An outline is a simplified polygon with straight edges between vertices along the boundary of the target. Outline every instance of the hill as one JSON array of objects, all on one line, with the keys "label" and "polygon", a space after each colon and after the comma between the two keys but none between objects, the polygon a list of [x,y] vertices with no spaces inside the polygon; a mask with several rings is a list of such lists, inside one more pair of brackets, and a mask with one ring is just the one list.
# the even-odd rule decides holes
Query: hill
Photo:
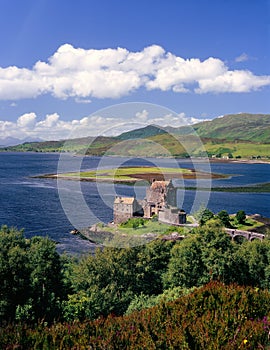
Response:
[{"label": "hill", "polygon": [[[242,113],[240,114],[232,114],[196,124],[192,126],[185,126],[177,128],[169,127],[163,128],[155,125],[151,125],[127,132],[123,133],[116,137],[86,137],[69,140],[38,142],[28,142],[15,146],[2,148],[2,150],[9,151],[61,152],[64,145],[64,150],[70,152],[101,156],[102,155],[134,156],[165,157],[171,156],[178,157],[199,157],[204,156],[248,158],[270,158],[270,114],[254,114]],[[202,142],[194,135],[196,131]]]},{"label": "hill", "polygon": [[125,132],[118,136],[117,137],[118,140],[123,140],[138,139],[142,139],[147,138],[158,135],[166,134],[167,132],[159,126],[153,125],[148,125],[148,126],[141,128],[129,131],[130,132]]},{"label": "hill", "polygon": [[212,120],[198,123],[191,126],[186,125],[176,128],[169,126],[163,128],[158,126],[152,125],[124,133],[118,136],[117,139],[122,140],[126,140],[138,138],[141,139],[167,134],[169,133],[173,135],[188,135],[193,134],[195,130],[200,137],[204,139],[214,139],[226,141],[248,141],[254,143],[270,143],[270,114],[259,114],[242,113],[238,114],[231,114],[216,118]]},{"label": "hill", "polygon": [[[222,117],[209,121],[202,122],[194,125],[194,128],[200,137],[205,138],[216,139],[220,139],[228,141],[246,141],[262,143],[270,143],[270,114],[254,114],[243,113],[239,114],[234,114],[226,115]],[[181,129],[179,131],[181,134]]]},{"label": "hill", "polygon": [[105,153],[116,141],[114,137],[107,137],[99,136],[97,137],[86,137],[67,140],[53,141],[31,142],[25,142],[19,145],[7,147],[2,148],[3,151],[26,152],[59,152],[64,151],[76,153],[84,153],[88,148],[92,149],[90,154],[95,155],[101,155]]}]

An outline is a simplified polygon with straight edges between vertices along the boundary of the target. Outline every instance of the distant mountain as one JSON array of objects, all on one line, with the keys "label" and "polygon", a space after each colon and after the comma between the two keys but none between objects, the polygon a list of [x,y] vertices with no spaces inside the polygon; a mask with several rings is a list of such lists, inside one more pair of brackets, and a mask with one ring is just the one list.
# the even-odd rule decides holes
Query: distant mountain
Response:
[{"label": "distant mountain", "polygon": [[39,142],[43,141],[42,139],[38,138],[30,138],[20,139],[12,137],[8,137],[0,139],[0,147],[5,147],[18,145],[27,142]]}]

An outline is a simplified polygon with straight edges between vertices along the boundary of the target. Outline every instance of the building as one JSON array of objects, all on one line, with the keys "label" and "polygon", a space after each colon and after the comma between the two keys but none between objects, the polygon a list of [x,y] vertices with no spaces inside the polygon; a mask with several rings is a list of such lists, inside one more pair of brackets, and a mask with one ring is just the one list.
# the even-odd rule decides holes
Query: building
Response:
[{"label": "building", "polygon": [[156,181],[154,180],[151,185],[146,191],[146,197],[144,200],[140,201],[133,197],[116,197],[114,203],[114,223],[118,224],[124,222],[133,217],[139,217],[150,218],[157,214],[159,221],[173,225],[180,225],[186,223],[186,214],[184,210],[179,210],[177,207],[177,202],[176,197],[177,193],[177,189],[173,186],[172,181]]},{"label": "building", "polygon": [[151,185],[146,191],[146,198],[142,204],[144,211],[144,218],[150,218],[154,215],[158,215],[160,210],[165,207],[171,206],[176,207],[176,189],[173,185],[171,180],[169,181],[156,181],[154,179]]},{"label": "building", "polygon": [[132,197],[124,197],[118,196],[115,198],[113,210],[114,218],[114,223],[118,224],[126,221],[130,218],[138,216],[143,216],[142,209],[141,205],[139,203],[136,198]]}]

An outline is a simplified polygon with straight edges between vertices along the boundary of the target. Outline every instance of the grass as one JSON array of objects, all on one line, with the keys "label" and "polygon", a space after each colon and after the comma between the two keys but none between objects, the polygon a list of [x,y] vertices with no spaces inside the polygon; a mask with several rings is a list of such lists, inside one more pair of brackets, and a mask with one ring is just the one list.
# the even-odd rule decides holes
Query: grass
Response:
[{"label": "grass", "polygon": [[108,169],[102,169],[87,171],[70,173],[66,173],[58,175],[58,177],[64,178],[97,181],[120,182],[135,182],[139,180],[144,180],[149,181],[155,178],[158,180],[162,179],[185,178],[196,178],[201,177],[208,178],[213,176],[218,177],[223,177],[223,175],[210,174],[203,172],[196,172],[190,169],[180,168],[156,167],[145,167],[123,167]]},{"label": "grass", "polygon": [[236,229],[246,231],[248,231],[265,226],[263,223],[253,219],[247,217],[245,221],[246,222],[242,224],[238,224],[235,219],[235,215],[231,215],[230,218],[231,225]]},{"label": "grass", "polygon": [[245,142],[227,142],[217,143],[213,141],[204,143],[204,146],[208,153],[213,154],[217,154],[222,153],[220,154],[227,156],[230,152],[234,157],[239,156],[243,158],[249,158],[253,156],[258,157],[256,156],[265,157],[269,157],[269,144],[264,144]]},{"label": "grass", "polygon": [[[149,236],[151,238],[155,238],[161,236],[170,234],[173,232],[177,232],[182,235],[189,233],[189,228],[184,226],[179,227],[173,226],[155,221],[157,220],[138,219],[144,223],[135,228],[132,227],[132,222],[138,220],[135,218],[132,219],[130,219],[130,224],[124,225],[118,224],[120,225],[106,225],[101,223],[97,224],[100,231],[109,233],[109,241],[113,237],[141,237],[145,236],[145,237]],[[187,224],[194,224],[195,220],[192,216],[188,216],[187,220]]]},{"label": "grass", "polygon": [[144,219],[144,225],[140,225],[139,227],[135,229],[131,227],[121,227],[121,225],[109,226],[104,226],[104,230],[114,234],[131,235],[145,235],[150,233],[154,234],[159,235],[165,234],[168,229],[169,225],[161,223],[157,221],[155,221]]}]

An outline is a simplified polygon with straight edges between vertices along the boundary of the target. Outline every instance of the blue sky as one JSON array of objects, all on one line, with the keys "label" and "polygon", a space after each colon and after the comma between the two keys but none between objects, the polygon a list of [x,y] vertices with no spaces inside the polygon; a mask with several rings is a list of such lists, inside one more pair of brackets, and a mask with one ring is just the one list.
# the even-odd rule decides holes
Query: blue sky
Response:
[{"label": "blue sky", "polygon": [[[262,0],[184,0],[143,0],[97,0],[0,0],[0,139],[10,136],[22,138],[27,137],[39,137],[49,139],[67,137],[74,127],[87,127],[88,133],[93,135],[101,131],[101,125],[108,127],[115,122],[120,123],[125,121],[125,116],[108,116],[108,111],[103,115],[99,110],[117,104],[140,101],[151,104],[157,104],[174,111],[180,120],[164,114],[164,123],[176,126],[182,122],[192,122],[202,119],[210,119],[224,114],[244,112],[259,113],[270,113],[269,103],[270,83],[270,1]],[[134,114],[146,123],[162,121],[162,114],[153,117],[145,105]]]}]

